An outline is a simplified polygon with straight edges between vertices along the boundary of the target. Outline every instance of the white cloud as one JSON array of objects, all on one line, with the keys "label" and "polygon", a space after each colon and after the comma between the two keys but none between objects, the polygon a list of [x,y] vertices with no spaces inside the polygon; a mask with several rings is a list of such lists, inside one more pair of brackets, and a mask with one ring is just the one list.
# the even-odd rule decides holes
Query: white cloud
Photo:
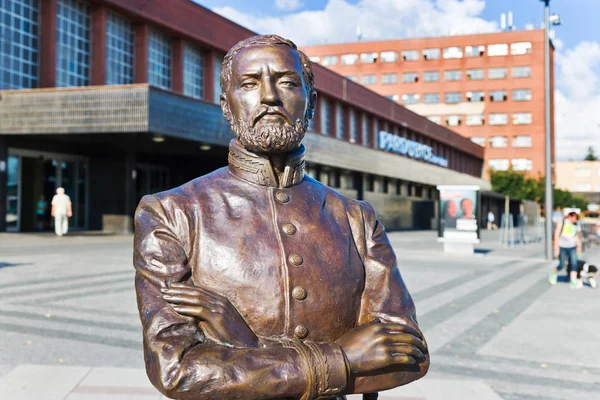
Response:
[{"label": "white cloud", "polygon": [[584,158],[588,146],[595,146],[598,152],[600,148],[600,77],[599,73],[600,61],[600,43],[583,41],[574,48],[555,53],[556,66],[558,78],[555,93],[555,122],[556,156],[558,160],[578,160]]},{"label": "white cloud", "polygon": [[356,27],[360,25],[363,35],[363,40],[378,40],[395,38],[437,36],[452,34],[465,34],[498,31],[498,24],[480,17],[485,5],[486,0],[360,0],[354,5],[345,0],[329,0],[323,10],[299,12],[277,17],[260,14],[247,15],[231,7],[217,7],[214,11],[250,29],[262,34],[275,33],[291,39],[299,45],[348,42],[356,40]]},{"label": "white cloud", "polygon": [[302,7],[304,3],[300,0],[275,0],[275,7],[278,9],[285,11],[294,11]]}]

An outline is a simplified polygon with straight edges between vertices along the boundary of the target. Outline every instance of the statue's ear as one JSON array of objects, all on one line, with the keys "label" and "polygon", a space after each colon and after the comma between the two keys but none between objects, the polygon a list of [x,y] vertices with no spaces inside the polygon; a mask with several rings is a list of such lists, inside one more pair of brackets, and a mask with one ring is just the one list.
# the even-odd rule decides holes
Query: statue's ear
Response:
[{"label": "statue's ear", "polygon": [[316,108],[317,97],[317,93],[314,89],[310,95],[308,103],[307,114],[309,119],[313,119],[315,114]]},{"label": "statue's ear", "polygon": [[229,105],[225,94],[223,92],[220,96],[220,104],[222,111],[223,116],[224,116],[227,121],[230,121],[231,115],[231,113]]}]

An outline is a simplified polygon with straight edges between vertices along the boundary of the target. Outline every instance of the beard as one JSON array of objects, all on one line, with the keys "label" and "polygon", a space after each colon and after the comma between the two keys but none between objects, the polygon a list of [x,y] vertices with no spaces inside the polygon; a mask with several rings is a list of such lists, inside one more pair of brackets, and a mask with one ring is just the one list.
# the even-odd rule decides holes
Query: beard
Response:
[{"label": "beard", "polygon": [[257,153],[285,153],[290,152],[298,148],[303,139],[308,126],[308,118],[297,119],[294,125],[264,124],[258,123],[251,127],[248,122],[240,120],[233,120],[231,126],[236,137],[243,147],[252,152]]}]

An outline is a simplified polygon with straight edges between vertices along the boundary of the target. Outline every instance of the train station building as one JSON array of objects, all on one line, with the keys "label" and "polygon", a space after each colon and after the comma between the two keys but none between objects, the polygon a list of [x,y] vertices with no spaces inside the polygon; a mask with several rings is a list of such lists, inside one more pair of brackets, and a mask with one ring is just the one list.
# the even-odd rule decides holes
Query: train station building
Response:
[{"label": "train station building", "polygon": [[[72,228],[124,232],[131,231],[134,209],[143,195],[174,187],[227,164],[228,145],[233,135],[218,105],[220,67],[223,56],[236,42],[256,34],[188,0],[171,0],[166,8],[162,3],[130,0],[11,0],[0,3],[0,214],[0,231],[33,231],[36,227],[36,206],[42,196],[49,201],[58,185],[64,187],[73,202]],[[307,174],[352,197],[372,202],[387,229],[434,229],[437,214],[437,184],[479,185],[483,191],[490,190],[490,183],[482,178],[485,150],[474,142],[324,67],[313,64],[318,97],[317,113],[305,138]]]}]

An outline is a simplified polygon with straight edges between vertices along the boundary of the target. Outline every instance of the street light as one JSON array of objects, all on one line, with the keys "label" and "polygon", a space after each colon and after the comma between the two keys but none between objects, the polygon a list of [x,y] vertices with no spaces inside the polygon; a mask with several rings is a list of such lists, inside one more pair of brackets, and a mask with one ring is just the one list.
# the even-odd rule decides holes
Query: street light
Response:
[{"label": "street light", "polygon": [[553,256],[552,241],[553,234],[552,229],[553,198],[552,177],[552,152],[551,129],[550,76],[550,41],[549,36],[550,24],[557,26],[561,24],[560,17],[556,14],[550,16],[549,7],[550,0],[541,0],[545,5],[544,32],[545,30],[545,157],[546,161],[545,168],[545,235],[546,239],[545,252],[546,259],[551,260]]}]

